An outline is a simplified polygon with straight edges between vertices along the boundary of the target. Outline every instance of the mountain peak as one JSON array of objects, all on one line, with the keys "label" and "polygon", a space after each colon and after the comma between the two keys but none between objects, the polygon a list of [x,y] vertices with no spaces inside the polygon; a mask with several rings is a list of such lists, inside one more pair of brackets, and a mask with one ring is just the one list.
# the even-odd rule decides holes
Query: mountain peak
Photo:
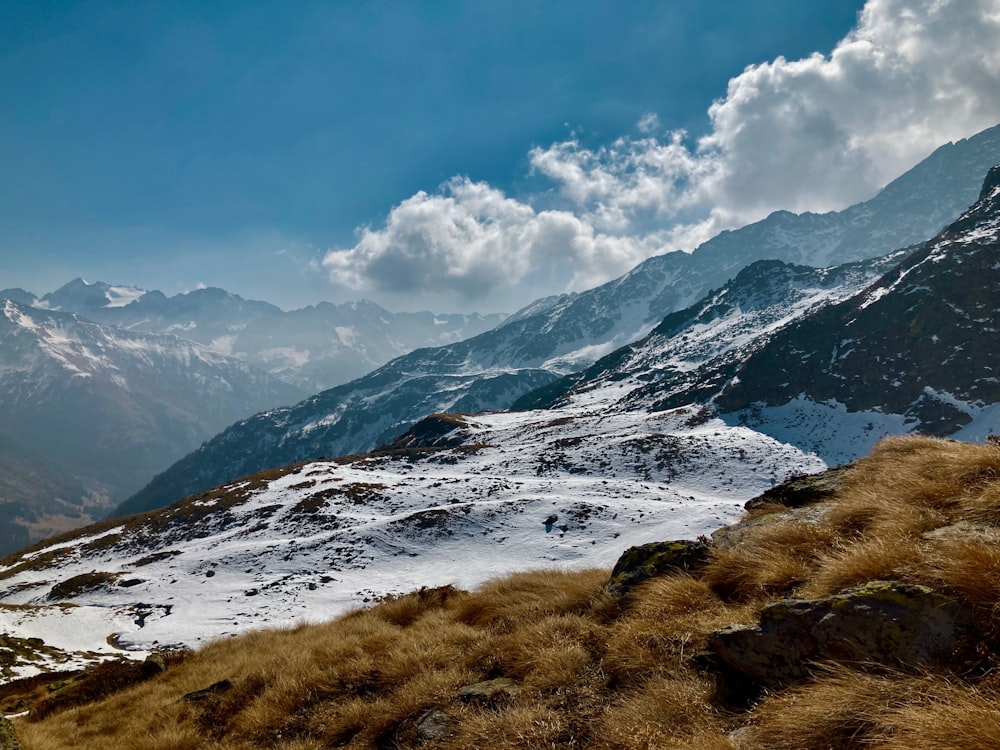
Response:
[{"label": "mountain peak", "polygon": [[144,295],[146,291],[135,287],[119,285],[113,285],[103,282],[89,282],[81,277],[77,277],[55,291],[42,296],[41,302],[50,309],[71,311],[84,313],[88,311],[103,308],[124,306]]},{"label": "mountain peak", "polygon": [[990,169],[984,182],[978,201],[979,202],[987,201],[997,199],[1000,194],[1000,163]]}]

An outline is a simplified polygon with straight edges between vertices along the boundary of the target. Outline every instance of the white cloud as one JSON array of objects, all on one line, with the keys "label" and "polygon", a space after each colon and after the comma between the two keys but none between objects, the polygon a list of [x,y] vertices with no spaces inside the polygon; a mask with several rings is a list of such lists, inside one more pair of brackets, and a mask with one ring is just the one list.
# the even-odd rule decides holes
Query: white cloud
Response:
[{"label": "white cloud", "polygon": [[658,137],[662,129],[656,114],[644,113],[638,123],[640,138],[623,137],[606,146],[589,150],[573,139],[530,151],[531,170],[555,182],[560,211],[539,211],[484,184],[456,178],[435,195],[419,193],[392,209],[383,229],[365,229],[354,248],[329,252],[324,262],[335,280],[357,287],[450,291],[469,298],[543,274],[552,291],[576,289],[613,277],[648,255],[679,247],[689,249],[720,231],[754,221],[777,209],[823,211],[841,208],[868,196],[944,142],[965,137],[1000,121],[1000,0],[868,0],[855,29],[828,55],[816,54],[801,60],[778,59],[749,67],[729,82],[728,91],[709,108],[711,131],[694,143],[680,130]]},{"label": "white cloud", "polygon": [[730,81],[726,95],[709,109],[713,130],[691,147],[674,134],[670,142],[624,139],[597,151],[580,150],[572,141],[531,152],[534,167],[559,183],[564,196],[585,211],[616,217],[622,230],[645,212],[679,220],[672,237],[687,248],[720,230],[758,220],[775,209],[824,211],[838,209],[865,198],[944,142],[968,136],[1000,120],[1000,0],[869,0],[855,29],[827,57],[818,53],[797,62],[783,59],[750,67]]},{"label": "white cloud", "polygon": [[662,126],[658,115],[652,112],[647,112],[641,116],[637,124],[637,129],[643,134],[648,135],[660,130]]},{"label": "white cloud", "polygon": [[544,275],[555,288],[590,286],[627,270],[650,254],[645,240],[601,234],[586,220],[568,211],[538,211],[484,183],[455,177],[434,195],[421,191],[392,209],[382,229],[365,228],[354,248],[329,252],[323,262],[334,282],[353,288],[398,293],[416,290],[451,293],[467,301],[481,298],[496,288],[517,286],[529,272]]}]

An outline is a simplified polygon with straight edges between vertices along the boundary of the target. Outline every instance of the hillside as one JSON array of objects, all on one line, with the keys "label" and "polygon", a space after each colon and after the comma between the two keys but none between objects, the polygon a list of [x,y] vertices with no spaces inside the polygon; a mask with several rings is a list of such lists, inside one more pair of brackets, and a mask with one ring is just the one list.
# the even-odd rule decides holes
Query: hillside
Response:
[{"label": "hillside", "polygon": [[1000,394],[996,372],[995,341],[1000,325],[1000,311],[992,291],[1000,287],[1000,166],[992,168],[983,185],[979,200],[953,224],[860,295],[790,324],[740,366],[716,403],[736,420],[810,449],[808,436],[797,437],[788,424],[811,412],[815,419],[849,430],[835,412],[863,413],[873,425],[892,423],[896,431],[918,429],[924,433],[982,438],[998,425],[994,413]]},{"label": "hillside", "polygon": [[[614,415],[597,408],[580,407],[559,412],[432,416],[381,452],[309,462],[246,477],[150,513],[108,521],[45,541],[0,560],[0,625],[13,638],[39,637],[64,652],[55,662],[81,663],[125,648],[138,654],[166,645],[193,646],[224,635],[333,616],[373,599],[399,594],[423,585],[474,586],[502,572],[552,565],[574,568],[611,564],[625,547],[666,537],[703,535],[736,517],[743,502],[792,474],[825,468],[819,460],[744,428],[730,427],[689,407],[658,414],[635,412]],[[54,661],[44,654],[9,669],[9,674],[29,674]]]},{"label": "hillside", "polygon": [[0,702],[31,708],[15,725],[26,749],[132,747],[301,748],[686,748],[692,750],[845,750],[864,747],[891,750],[979,750],[1000,745],[1000,622],[994,605],[1000,592],[1000,558],[997,551],[999,447],[922,438],[893,438],[852,467],[780,486],[753,502],[745,520],[698,542],[653,545],[629,551],[614,570],[538,571],[493,581],[470,593],[446,585],[390,598],[334,621],[222,640],[192,654],[169,654],[143,668],[108,665],[88,674],[60,679],[52,693],[44,680],[6,686]]}]

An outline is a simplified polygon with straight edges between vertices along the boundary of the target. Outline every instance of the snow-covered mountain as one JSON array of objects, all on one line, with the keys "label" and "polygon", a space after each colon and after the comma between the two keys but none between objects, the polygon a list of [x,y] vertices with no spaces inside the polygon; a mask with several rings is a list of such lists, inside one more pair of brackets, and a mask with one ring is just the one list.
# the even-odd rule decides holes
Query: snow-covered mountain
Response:
[{"label": "snow-covered mountain", "polygon": [[759,261],[742,270],[733,280],[688,308],[668,315],[649,335],[598,360],[594,365],[526,395],[513,405],[513,409],[552,408],[589,398],[588,394],[613,383],[626,395],[621,397],[616,408],[656,411],[695,402],[706,402],[716,395],[742,362],[752,352],[764,345],[777,330],[817,309],[853,296],[903,260],[912,249],[903,249],[879,258],[819,269],[776,261]]},{"label": "snow-covered mountain", "polygon": [[742,365],[716,403],[736,420],[834,459],[842,457],[831,447],[850,437],[863,448],[872,435],[915,430],[933,434],[979,439],[1000,428],[1000,362],[996,347],[1000,310],[995,290],[1000,289],[1000,168],[990,170],[977,203],[948,228],[860,295],[806,317],[784,329]]},{"label": "snow-covered mountain", "polygon": [[103,514],[156,473],[232,421],[252,412],[302,398],[302,392],[242,363],[175,336],[131,332],[90,322],[76,315],[27,307],[7,298],[0,309],[0,474],[10,480],[0,484],[5,517],[16,516],[35,538]]},{"label": "snow-covered mountain", "polygon": [[731,424],[747,426],[821,457],[831,465],[863,456],[880,437],[914,431],[979,440],[1000,429],[1000,363],[994,349],[1000,314],[994,291],[1000,287],[1000,166],[991,169],[973,206],[932,240],[884,258],[819,271],[766,260],[746,268],[729,284],[692,307],[668,316],[648,337],[519,400],[515,408],[556,408],[605,397],[611,384],[619,389],[613,409],[653,411],[699,402]]},{"label": "snow-covered mountain", "polygon": [[1000,129],[1000,125],[964,141],[944,146],[868,201],[837,213],[795,215],[782,211],[748,227],[719,235],[691,253],[671,253],[648,260],[623,277],[583,293],[541,300],[517,313],[495,329],[458,344],[412,352],[355,381],[321,393],[293,407],[265,413],[237,423],[156,478],[121,508],[121,513],[151,509],[246,474],[295,461],[371,450],[432,412],[505,409],[536,388],[546,385],[649,333],[668,314],[691,305],[757,260],[768,259],[818,266],[876,257],[929,238],[973,202],[987,170],[1000,159]]},{"label": "snow-covered mountain", "polygon": [[17,301],[49,309],[77,313],[93,321],[134,331],[175,334],[201,344],[217,354],[235,357],[311,394],[364,375],[387,361],[418,348],[453,343],[487,331],[504,321],[505,315],[410,313],[392,313],[367,300],[337,305],[326,302],[286,312],[265,302],[247,300],[219,288],[205,288],[169,297],[160,292],[77,279],[38,299],[22,290],[8,290],[0,295],[19,295]]}]

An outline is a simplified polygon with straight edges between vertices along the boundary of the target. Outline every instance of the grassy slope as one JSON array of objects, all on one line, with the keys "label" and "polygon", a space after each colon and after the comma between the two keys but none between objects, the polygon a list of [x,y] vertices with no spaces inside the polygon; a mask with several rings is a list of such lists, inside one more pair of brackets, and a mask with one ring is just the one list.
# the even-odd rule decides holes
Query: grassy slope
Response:
[{"label": "grassy slope", "polygon": [[[17,726],[26,749],[127,747],[136,750],[200,748],[491,748],[767,748],[772,749],[883,748],[924,750],[1000,748],[1000,678],[993,673],[1000,659],[1000,447],[918,438],[886,440],[849,472],[820,520],[779,517],[747,527],[739,545],[717,549],[705,569],[653,578],[620,602],[604,592],[608,571],[527,573],[494,582],[471,594],[449,588],[420,591],[325,624],[258,633],[213,644],[155,677],[105,696],[108,678],[61,690],[63,705],[41,705]],[[851,665],[824,665],[802,684],[760,695],[746,706],[724,705],[714,676],[697,665],[708,634],[724,625],[754,622],[764,603],[785,595],[820,596],[878,578],[927,584],[973,606],[977,664],[941,674],[911,673]],[[460,687],[499,676],[511,679],[515,688],[486,699],[463,700]],[[427,740],[427,713],[434,710],[446,733]],[[960,533],[926,533],[960,522]],[[228,680],[200,698],[183,696]],[[785,510],[776,506],[753,511],[756,516]]]}]

